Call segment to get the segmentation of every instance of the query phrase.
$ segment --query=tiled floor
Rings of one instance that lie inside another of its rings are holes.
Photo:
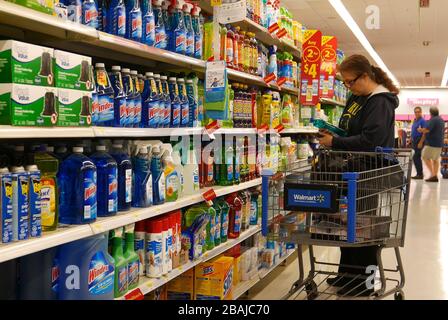
[[[411,187],[410,202],[406,232],[405,247],[401,249],[401,253],[406,277],[406,281],[404,289],[406,299],[448,299],[448,180],[440,180],[440,183],[427,183],[423,181],[413,181]],[[251,290],[246,298],[251,299],[281,299],[287,292],[294,281],[298,276],[298,265],[296,255],[289,258],[287,266],[281,266]],[[324,261],[337,261],[339,257],[339,248],[321,248],[316,249],[317,258]],[[392,249],[386,249],[383,256],[385,266],[393,267],[396,265]]]

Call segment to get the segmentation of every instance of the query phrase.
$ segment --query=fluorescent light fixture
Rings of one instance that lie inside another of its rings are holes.
[[[448,89],[448,86],[401,86],[400,89]]]
[[[392,73],[387,67],[381,58],[371,45],[370,43],[358,25],[353,18],[344,5],[341,0],[328,0],[333,7],[355,36],[364,48],[369,54],[380,68],[384,70],[396,85],[400,85],[398,81]]]
[[[443,76],[441,84],[442,87],[446,87],[447,86],[448,78],[448,57],[446,63]]]

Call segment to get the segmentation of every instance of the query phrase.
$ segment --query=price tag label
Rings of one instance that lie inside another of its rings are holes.
[[[213,205],[212,200],[214,200],[217,196],[213,188],[211,188],[202,194],[203,199],[210,205],[210,202],[212,206]]]
[[[269,128],[267,124],[262,124],[257,130],[258,134],[262,134],[266,132]]]
[[[214,121],[208,124],[205,128],[206,132],[209,136],[213,134],[214,132],[220,128],[220,126],[217,120],[214,120]]]
[[[279,27],[278,23],[276,23],[272,24],[268,29],[268,32],[272,34],[272,33],[276,32],[279,28]]]
[[[265,83],[268,84],[275,80],[276,78],[276,77],[274,73],[271,73],[267,75],[264,79]]]
[[[277,132],[278,133],[282,132],[285,128],[284,127],[281,123],[280,125],[279,125],[274,128]]]
[[[334,84],[336,76],[337,62],[337,38],[333,36],[322,36],[321,52],[322,60],[320,71],[320,75],[319,96],[322,98],[327,98],[332,99],[334,96]]]
[[[104,232],[105,231],[102,224],[100,223],[95,223],[91,224],[93,231],[95,234]]]
[[[280,29],[276,34],[276,36],[280,39],[286,35],[287,34],[287,30],[284,28]]]
[[[223,4],[222,5],[222,0],[219,0],[221,3],[217,8],[217,18],[218,22],[222,24],[231,23],[242,21],[246,18],[246,10],[247,12],[246,4],[246,0],[240,0],[236,2]],[[219,1],[217,0],[211,0],[214,1]]]
[[[280,77],[277,82],[278,87],[279,86],[282,86],[286,81],[286,77]]]
[[[143,300],[144,298],[144,296],[141,291],[140,288],[138,288],[125,295],[125,299],[128,300]]]

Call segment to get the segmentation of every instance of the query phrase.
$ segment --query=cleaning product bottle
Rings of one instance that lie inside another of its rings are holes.
[[[59,161],[48,153],[46,152],[38,152],[35,156],[35,162],[41,172],[41,218],[43,231],[54,231],[57,227],[59,215],[58,208],[59,210],[59,190],[56,177],[59,167]]]
[[[166,26],[164,22],[162,10],[161,6],[161,2],[160,0],[156,0],[152,2],[154,7],[153,9],[155,21],[155,40],[154,47],[161,49],[167,49],[168,45],[167,40]]]
[[[118,298],[124,295],[128,290],[128,262],[124,255],[123,250],[122,236],[123,230],[123,226],[112,231],[113,232],[112,239],[112,256],[114,260],[115,264],[114,289],[114,297]]]
[[[269,62],[267,72],[268,74],[272,74],[274,75],[276,79],[278,79],[278,75],[277,56],[277,47],[274,45],[273,45],[269,47]]]
[[[196,194],[199,190],[200,185],[199,184],[199,168],[196,153],[193,147],[193,143],[190,142],[190,147],[187,154],[184,158],[185,162],[184,163],[184,194],[189,195]]]
[[[81,24],[82,22],[82,0],[66,0],[65,4],[67,7],[67,16],[69,21],[75,22]]]
[[[162,274],[166,274],[171,271],[172,271],[172,229],[169,223],[169,217],[165,216],[161,218],[162,222],[162,258],[163,262],[162,267]]]
[[[11,168],[12,176],[12,230],[12,237],[13,241],[21,240],[25,240],[29,238],[29,224],[30,220],[29,215],[29,202],[28,198],[29,188],[29,173],[25,171],[24,166],[15,166]]]
[[[171,45],[169,46],[171,51],[176,53],[185,55],[186,49],[186,30],[183,15],[182,9],[183,1],[181,0],[177,0],[175,3],[174,10],[171,22],[172,22],[171,26],[170,41]]]
[[[252,74],[256,75],[258,67],[258,44],[254,33],[251,33],[252,38],[251,39],[252,58]]]
[[[214,179],[214,163],[215,159],[214,154],[213,141],[209,142],[203,142],[203,149],[201,165],[201,173],[202,181],[201,188],[213,186],[215,182]]]
[[[201,8],[196,5],[194,5],[194,7],[191,13],[192,15],[192,25],[194,33],[194,58],[198,59],[202,59],[203,51],[203,33],[199,17],[200,17],[200,14]]]
[[[222,209],[220,205],[217,201],[214,201],[213,205],[213,209],[214,207],[216,213],[215,216],[215,234],[214,236],[215,246],[219,246],[221,243],[221,219]]]
[[[227,31],[226,40],[226,51],[225,60],[228,68],[234,68],[233,57],[234,59],[234,35],[233,28],[229,25],[226,26]]]
[[[146,229],[145,224],[146,224],[144,220],[139,220],[141,221],[136,222],[135,226],[134,239],[134,250],[138,256],[139,258],[139,265],[138,269],[139,271],[139,275],[142,276],[144,275],[146,270],[145,257],[145,243]]]
[[[240,30],[240,27],[236,27],[236,29],[235,29],[238,34],[238,43],[237,41],[238,49],[237,47],[238,55],[238,70],[240,71],[244,71],[244,61],[245,57],[244,40],[245,32]]]
[[[165,184],[166,188],[166,201],[171,202],[176,201],[179,197],[180,182],[179,175],[176,169],[172,155],[173,151],[171,144],[162,144],[162,161],[166,182]]]
[[[127,20],[130,17],[127,17],[125,4],[123,0],[111,0],[107,16],[108,20],[108,33],[119,36],[125,37],[126,33]]]
[[[100,31],[107,32],[107,26],[108,16],[107,16],[109,8],[108,9],[109,3],[109,1],[103,0],[99,0],[98,3],[98,30]]]
[[[158,93],[155,80],[152,72],[146,72],[146,75],[144,91],[142,95],[142,99],[144,100],[143,105],[142,116],[141,127],[152,128],[156,128],[156,122],[158,117],[159,107],[160,102],[158,98]]]
[[[186,35],[186,40],[185,53],[187,56],[194,57],[195,49],[195,32],[192,25],[192,20],[191,11],[193,7],[193,5],[189,3],[185,3],[183,6],[184,21],[185,25]]]
[[[194,86],[193,79],[187,79],[186,82],[186,88],[187,96],[189,104],[189,120],[188,127],[192,128],[197,127],[198,117],[198,108],[197,101],[195,95],[195,91]]]
[[[139,84],[138,78],[138,74],[136,70],[131,70],[131,77],[132,85],[134,89],[134,112],[133,123],[129,126],[137,128],[140,126],[142,113],[142,101]]]
[[[164,103],[164,111],[162,123],[163,127],[166,128],[170,127],[171,119],[171,100],[168,87],[167,76],[163,75],[161,77],[161,86],[162,90],[161,90]]]
[[[126,30],[125,37],[134,41],[141,42],[142,36],[142,12],[140,7],[139,0],[125,0],[126,12]]]
[[[223,142],[222,157],[220,162],[217,167],[219,176],[217,181],[219,181],[219,185],[226,186],[232,185],[234,180],[234,150],[233,139],[226,137]]]
[[[176,172],[177,172],[178,176],[179,185],[178,192],[178,198],[182,197],[184,193],[184,168],[182,164],[181,158],[178,150],[173,150],[172,155],[173,164]]]
[[[179,89],[177,83],[177,79],[174,77],[170,77],[169,80],[169,90],[171,102],[171,120],[170,127],[172,127],[176,128],[180,126],[181,112],[181,101],[179,95]]]
[[[238,238],[240,234],[241,229],[242,209],[243,202],[237,193],[232,193],[226,197],[226,201],[228,204],[230,209],[229,212],[229,221],[228,238],[231,239]]]
[[[225,243],[226,242],[228,238],[229,222],[229,215],[230,207],[226,201],[222,198],[217,199],[217,204],[220,206],[221,210],[221,243]]]
[[[112,148],[110,155],[114,158],[117,163],[118,171],[118,185],[117,189],[118,197],[118,211],[125,211],[129,210],[131,206],[132,196],[132,164],[130,159],[127,153],[123,151],[123,146],[121,141],[113,141]]]
[[[251,73],[251,65],[250,60],[251,62],[251,55],[252,51],[251,50],[250,37],[250,33],[248,32],[242,32],[244,39],[244,72],[249,73]]]
[[[243,149],[241,141],[244,137],[241,137],[237,136],[234,141],[233,148],[233,153],[234,151],[233,158],[233,184],[238,184],[240,183],[241,175],[241,168],[244,164],[243,160],[242,162],[243,156]]]
[[[138,149],[138,154],[132,158],[133,169],[132,200],[132,207],[150,207],[153,203],[153,178],[150,168],[151,164],[148,153],[148,148],[144,146]]]
[[[165,174],[162,168],[162,154],[160,149],[160,145],[154,145],[152,148],[152,154],[150,167],[153,178],[153,205],[163,204],[165,201],[166,188],[165,184],[166,180],[165,178]]]
[[[98,111],[96,125],[101,126],[114,126],[114,89],[113,89],[107,73],[105,67],[104,63],[95,63],[95,76],[96,88],[98,100]]]
[[[157,278],[162,276],[163,261],[162,258],[162,230],[163,228],[161,219],[147,219],[146,222],[146,237],[145,246],[146,276],[152,278]]]
[[[157,116],[156,125],[157,123],[157,128],[163,127],[164,112],[166,111],[164,109],[165,105],[164,100],[163,91],[161,83],[161,78],[160,74],[154,74],[154,79],[156,84],[157,92],[158,93],[157,98],[159,101]]]
[[[121,66],[112,66],[112,71],[110,75],[110,79],[112,86],[114,90],[114,126],[119,127],[125,127],[127,120],[126,96],[124,91],[122,78],[121,73]]]
[[[111,216],[116,214],[118,210],[118,192],[117,194],[118,183],[117,179],[118,175],[117,163],[113,157],[106,152],[106,146],[102,145],[97,145],[96,152],[90,157],[97,169],[97,216],[102,217]]]
[[[83,224],[95,221],[97,214],[97,172],[96,167],[92,161],[83,154],[83,147],[73,147],[73,154],[66,158],[61,165],[57,177],[60,189],[60,204],[59,208],[60,212],[60,222],[64,224]]]
[[[225,61],[227,61],[226,57],[227,53],[227,30],[226,26],[222,25],[220,28],[220,60]]]
[[[142,22],[142,43],[146,44],[150,46],[154,46],[155,42],[155,18],[152,6],[152,0],[141,0]]]
[[[135,251],[134,246],[134,242],[135,238],[134,233],[135,224],[129,224],[124,227],[125,233],[125,250],[123,255],[126,260],[127,264],[128,288],[129,291],[137,287],[139,282],[139,255]]]
[[[181,105],[180,120],[180,127],[188,127],[189,123],[189,102],[187,93],[186,89],[185,80],[184,78],[178,78],[177,80]]]
[[[133,127],[134,120],[135,114],[135,94],[134,90],[135,90],[130,72],[130,69],[126,68],[122,68],[122,77],[124,90],[126,97],[126,106],[127,114],[126,127]]]
[[[59,251],[57,257],[60,274],[58,284],[58,296],[59,300],[111,300],[114,298],[114,274],[119,275],[115,267],[117,261],[107,252],[108,244],[107,235],[102,234],[64,244],[59,247]],[[121,236],[120,239],[120,247],[121,249]]]
[[[86,25],[95,29],[98,29],[99,20],[98,19],[99,15],[98,14],[98,9],[95,0],[83,0],[82,5],[82,24]]]

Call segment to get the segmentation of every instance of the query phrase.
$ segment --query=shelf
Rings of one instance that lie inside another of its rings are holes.
[[[196,128],[159,128],[155,129],[147,128],[126,128],[104,127],[92,127],[95,137],[157,137],[174,136],[178,136],[193,135],[202,134],[203,130],[204,129],[200,127]]]
[[[147,294],[170,281],[185,272],[199,264],[207,261],[223,253],[236,245],[249,238],[260,231],[260,226],[254,226],[241,233],[239,238],[235,239],[231,239],[217,247],[211,250],[206,252],[202,257],[196,260],[187,263],[173,270],[169,274],[165,275],[160,278],[155,278],[153,279],[145,277],[141,277],[140,283],[138,287],[132,291],[128,292],[127,295],[133,296],[133,291],[140,291],[143,296]],[[123,300],[126,298],[124,297],[119,298],[119,300]]]
[[[297,249],[289,249],[290,252],[289,252],[284,256],[280,258],[276,264],[271,267],[267,269],[263,269],[259,271],[260,280],[266,277],[267,276],[275,269],[281,264],[288,258],[292,255],[294,254]]]
[[[279,133],[281,134],[303,134],[310,133],[308,134],[318,133],[318,128],[312,127],[301,127],[297,128],[293,128],[285,129],[284,130]]]
[[[0,139],[30,138],[90,138],[94,137],[94,133],[91,127],[48,127],[25,127],[4,125],[0,125]]]
[[[44,233],[42,237],[23,241],[0,245],[0,262],[12,259],[32,253],[98,234],[126,225],[174,211],[204,201],[202,193],[211,188],[206,188],[191,196],[184,197],[174,202],[170,202],[160,205],[140,209],[134,208],[129,211],[121,213],[111,217],[99,218],[93,223],[80,226],[59,227],[56,231]],[[240,183],[239,185],[225,186],[217,186],[213,188],[218,197],[250,188],[256,186],[261,185],[261,177],[248,182]]]
[[[345,104],[336,100],[332,99],[325,98],[321,98],[320,101],[321,104],[333,105],[338,106],[345,107]]]

